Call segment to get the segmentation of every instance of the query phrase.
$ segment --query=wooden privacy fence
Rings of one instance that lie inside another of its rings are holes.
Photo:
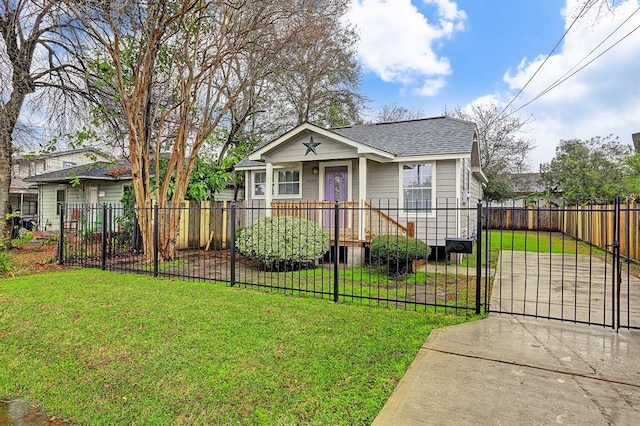
[[[491,229],[526,230],[559,231],[562,218],[560,210],[552,209],[537,209],[510,207],[489,207],[484,210],[483,215],[485,216],[484,227]]]
[[[621,202],[619,212],[614,204],[606,205],[574,206],[562,208],[525,208],[491,207],[485,209],[484,214],[485,218],[484,225],[485,229],[498,229],[561,232],[605,250],[611,251],[611,245],[616,241],[615,228],[617,222],[620,228],[619,242],[621,255],[640,262],[640,204],[632,200],[628,200],[625,204]]]
[[[229,247],[231,224],[230,210],[231,202],[227,201],[206,202],[184,201],[181,211],[179,234],[176,248],[180,250],[190,248],[220,249]],[[366,201],[365,208],[359,208],[359,202],[340,202],[340,239],[348,242],[360,241],[358,237],[361,221],[364,220],[365,239],[369,241],[376,236],[385,234],[414,236],[415,232],[415,224],[411,221],[405,226]],[[317,223],[321,226],[327,228],[333,228],[335,202],[311,202],[276,201],[272,203],[272,216],[288,216],[301,217]],[[249,216],[254,219],[261,217],[266,211],[264,207],[255,209],[250,207],[245,207],[245,202],[236,202],[236,228],[240,228],[248,225],[247,221]],[[248,216],[245,210],[252,211]]]
[[[214,249],[226,248],[229,246],[231,225],[230,201],[204,201],[200,202],[192,201],[184,201],[180,219],[180,228],[177,245],[177,249],[197,248]],[[236,224],[237,228],[245,226],[244,221],[244,215],[236,215]],[[236,202],[236,207],[243,208],[243,202]]]

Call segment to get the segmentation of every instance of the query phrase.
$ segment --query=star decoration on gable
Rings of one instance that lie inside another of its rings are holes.
[[[313,137],[311,137],[309,142],[307,143],[303,143],[303,145],[307,147],[307,149],[305,153],[305,156],[312,152],[316,155],[317,155],[317,153],[316,148],[322,143],[318,143],[314,142]]]

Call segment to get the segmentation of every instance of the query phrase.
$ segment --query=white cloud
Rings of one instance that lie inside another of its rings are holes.
[[[424,96],[433,96],[437,94],[441,88],[446,85],[444,78],[438,78],[434,79],[429,79],[425,80],[421,88],[414,89],[414,93]]]
[[[384,82],[398,82],[411,88],[416,93],[433,96],[446,84],[443,77],[451,73],[451,67],[448,59],[434,52],[433,45],[449,37],[455,32],[463,29],[466,18],[465,12],[458,10],[456,3],[449,0],[423,0],[428,7],[436,7],[437,22],[432,22],[409,0],[353,0],[347,19],[355,25],[360,36],[359,49],[359,57],[366,71],[376,73]]]
[[[630,144],[631,133],[640,131],[640,30],[630,33],[640,25],[639,11],[596,51],[588,57],[590,52],[640,7],[639,0],[627,0],[618,3],[611,10],[598,7],[599,2],[582,16],[569,31],[558,51],[550,57],[513,104],[516,108],[532,100],[556,81],[589,61],[627,34],[632,33],[626,39],[563,83],[518,112],[518,116],[533,118],[532,132],[529,136],[536,140],[537,147],[532,157],[533,164],[550,161],[560,140],[576,138],[584,139],[612,134]],[[528,82],[546,57],[542,55],[530,60],[525,57],[515,70],[508,69],[503,77],[510,90],[509,99]],[[568,0],[562,12],[565,19],[565,29],[569,27],[585,0]]]

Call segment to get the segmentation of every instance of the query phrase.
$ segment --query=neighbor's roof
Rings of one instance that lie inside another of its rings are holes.
[[[33,176],[26,178],[25,181],[36,182],[67,182],[72,179],[99,180],[109,180],[114,181],[131,179],[131,167],[129,163],[124,161],[119,163],[109,162],[97,162],[55,171]]]
[[[449,154],[453,155],[471,153],[476,133],[476,125],[472,122],[450,117],[441,116],[422,119],[384,123],[357,125],[327,129],[331,132],[351,140],[378,150],[387,152],[398,157],[406,157]],[[244,158],[237,166],[244,167],[259,166],[264,164]],[[273,141],[269,141],[259,145],[254,152],[259,150]]]

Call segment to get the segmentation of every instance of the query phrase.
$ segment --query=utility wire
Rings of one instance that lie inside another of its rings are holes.
[[[561,77],[554,82],[529,101],[512,111],[503,118],[505,118],[519,111],[557,87],[599,58],[639,29],[640,29],[640,24],[595,57],[577,69],[574,69],[594,52],[627,22],[640,10],[640,6],[622,23],[614,30],[600,43],[586,55],[575,65]]]
[[[498,120],[504,113],[522,93],[545,64],[556,50],[577,21],[581,17],[586,13],[588,7],[589,9],[596,3],[590,0],[586,0],[584,5],[580,11],[575,17],[570,25],[558,41],[553,48],[547,55],[542,63],[538,67],[534,73],[511,100],[496,117],[495,120]]]

